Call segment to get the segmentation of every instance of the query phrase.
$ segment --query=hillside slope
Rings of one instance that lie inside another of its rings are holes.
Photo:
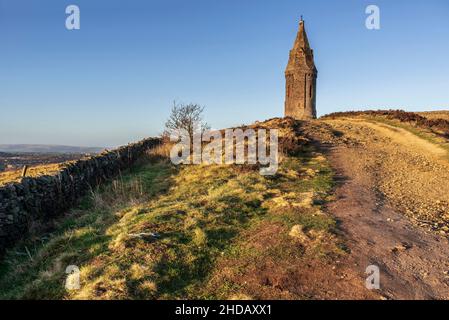
[[[323,204],[330,199],[333,183],[333,174],[326,159],[301,135],[301,123],[289,119],[268,121],[257,125],[281,129],[280,138],[283,155],[278,173],[271,177],[261,176],[257,166],[239,165],[186,166],[176,167],[159,155],[163,149],[155,151],[119,179],[101,187],[63,218],[55,222],[54,227],[46,233],[36,232],[34,237],[10,250],[0,268],[0,298],[63,299],[250,299],[321,299],[352,298],[357,299],[378,298],[376,294],[366,290],[361,275],[350,267],[346,246],[338,231],[335,219],[322,211]],[[64,289],[65,271],[68,265],[77,265],[81,272],[81,289],[72,291]]]
[[[282,159],[278,173],[271,177],[260,176],[258,166],[250,165],[173,166],[167,159],[167,146],[155,150],[119,178],[96,189],[64,217],[47,226],[36,226],[32,237],[9,251],[0,265],[0,298],[63,299],[399,299],[449,299],[449,149],[445,121],[424,122],[413,115],[393,112],[399,120],[388,114],[342,114],[310,122],[276,119],[256,124],[253,128],[279,128]],[[77,265],[81,271],[81,289],[67,291],[63,286],[67,276],[65,270],[68,265]],[[380,290],[370,291],[365,288],[366,267],[377,264],[381,271]]]

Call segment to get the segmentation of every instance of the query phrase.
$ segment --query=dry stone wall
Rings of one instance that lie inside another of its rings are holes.
[[[119,172],[128,168],[149,149],[159,144],[160,140],[156,138],[149,138],[136,143],[121,147],[112,151],[106,151],[99,155],[86,159],[79,160],[69,164],[56,175],[31,178],[23,177],[21,182],[8,184],[0,188],[0,256],[4,253],[5,249],[27,234],[32,221],[44,221],[57,216],[75,204],[79,198],[92,188],[107,180],[116,176]]]

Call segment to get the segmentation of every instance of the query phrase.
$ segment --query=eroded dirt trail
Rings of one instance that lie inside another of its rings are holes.
[[[336,201],[329,204],[327,209],[338,219],[347,239],[351,252],[350,261],[360,274],[361,278],[365,278],[365,268],[370,265],[377,265],[381,272],[381,294],[387,298],[398,299],[428,299],[432,298],[449,299],[449,164],[446,150],[403,129],[376,122],[357,119],[342,119],[340,120],[321,120],[305,124],[305,133],[315,140],[325,148],[341,182],[336,191]]]

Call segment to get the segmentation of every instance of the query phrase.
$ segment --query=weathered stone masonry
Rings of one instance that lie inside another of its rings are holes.
[[[75,204],[80,197],[86,194],[89,189],[117,175],[123,170],[128,168],[149,149],[159,144],[160,140],[156,138],[150,138],[112,151],[108,151],[96,156],[69,164],[56,175],[31,178],[23,178],[20,183],[11,183],[0,188],[0,255],[28,232],[31,221],[44,221],[57,216]]]
[[[293,47],[290,51],[288,64],[285,73],[286,82],[285,117],[292,117],[298,120],[307,120],[316,118],[316,98],[317,70],[314,63],[314,55],[309,43],[305,28],[304,21],[301,19],[296,39]]]

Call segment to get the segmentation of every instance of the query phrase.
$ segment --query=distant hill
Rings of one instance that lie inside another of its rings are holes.
[[[53,145],[48,145],[26,144],[0,144],[0,152],[15,153],[53,153],[78,154],[89,153],[87,154],[98,153],[105,149],[104,148],[96,147],[83,147],[75,146]]]

